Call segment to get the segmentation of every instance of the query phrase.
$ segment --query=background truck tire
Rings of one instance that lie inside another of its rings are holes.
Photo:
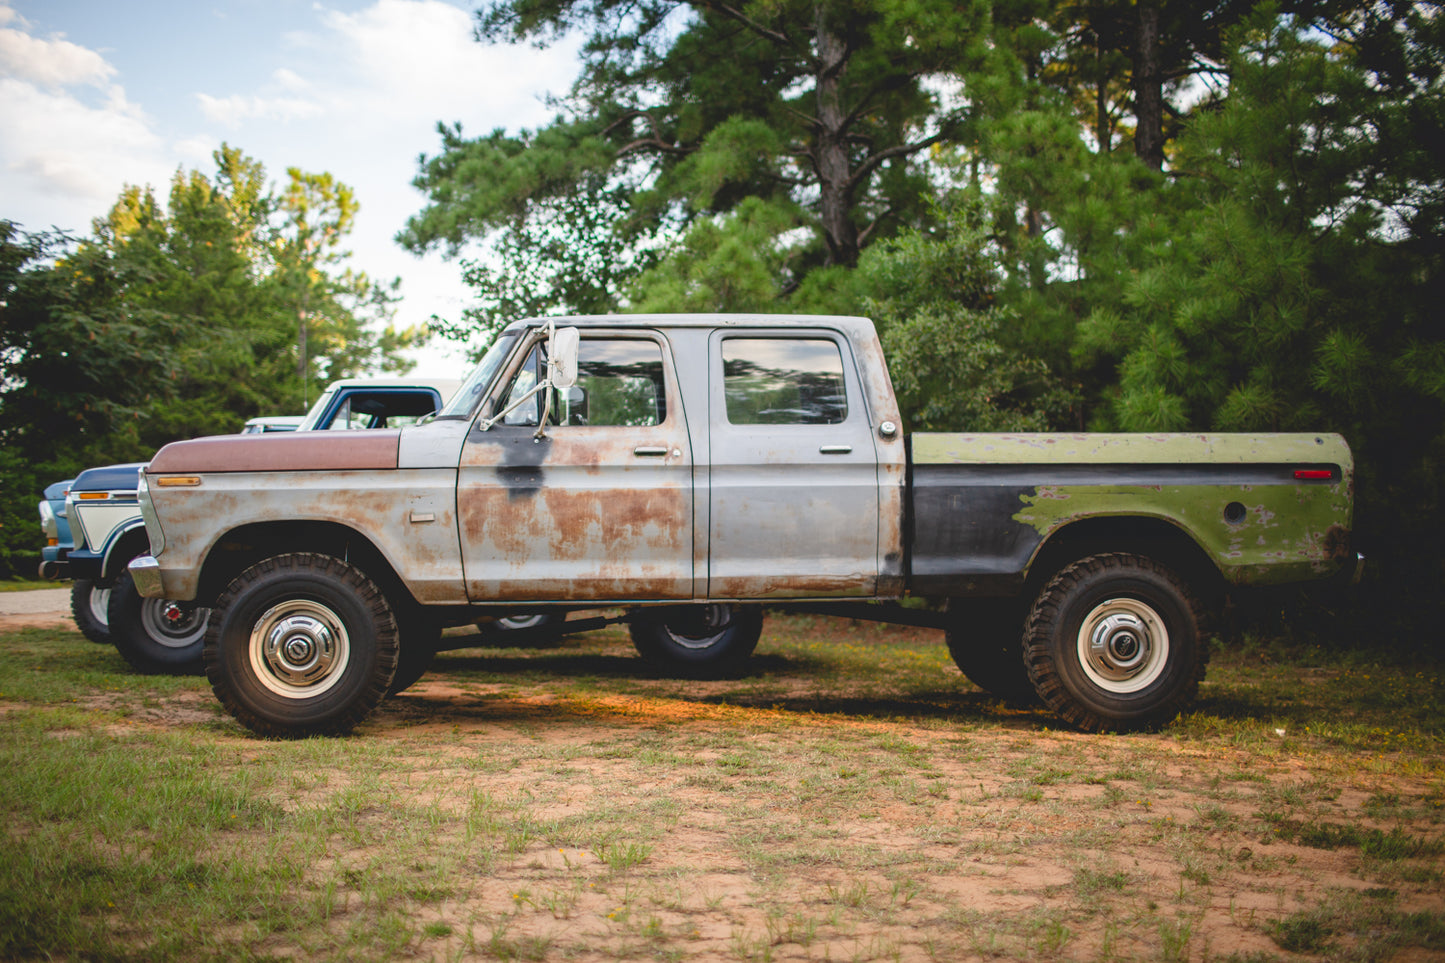
[[[111,644],[112,640],[108,624],[108,607],[111,589],[98,587],[91,579],[77,579],[72,583],[71,606],[73,617],[81,633],[90,641],[99,644]]]
[[[975,686],[1008,703],[1023,706],[1037,704],[1038,699],[1024,660],[1023,636],[1026,611],[1023,603],[1016,599],[949,600],[947,611],[949,622],[945,637],[952,658],[961,671]]]
[[[645,610],[631,623],[629,629],[635,648],[647,661],[668,673],[691,678],[724,678],[741,672],[760,638],[763,619],[762,609],[757,606],[709,604]]]
[[[1080,560],[1060,571],[1043,589],[1029,613],[1025,637],[1026,666],[1039,697],[1056,713],[1083,731],[1135,730],[1157,726],[1172,720],[1195,695],[1206,666],[1208,651],[1201,629],[1204,619],[1198,602],[1183,581],[1168,568],[1150,558],[1128,554],[1101,554]]]
[[[206,674],[218,699],[238,721],[261,736],[344,735],[367,717],[384,698],[397,670],[398,626],[389,602],[375,583],[356,567],[328,555],[290,554],[262,560],[233,580],[218,600],[206,633],[204,653]]]
[[[109,595],[108,618],[111,640],[120,654],[136,671],[146,674],[200,674],[203,669],[204,636],[210,610],[205,608],[186,609],[169,600],[140,597],[128,572],[118,577]]]

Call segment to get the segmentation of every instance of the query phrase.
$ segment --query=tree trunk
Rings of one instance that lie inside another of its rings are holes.
[[[1157,0],[1141,0],[1138,4],[1138,25],[1132,79],[1136,123],[1135,142],[1136,156],[1154,170],[1162,170],[1164,157],[1162,71],[1160,63],[1160,30]]]
[[[846,140],[846,113],[842,107],[839,89],[841,75],[846,67],[848,52],[844,39],[832,31],[827,22],[827,3],[817,3],[815,7],[815,32],[819,65],[816,83],[816,101],[817,105],[815,159],[820,185],[820,204],[822,225],[828,249],[827,263],[853,266],[857,261],[859,250],[857,229],[851,218],[852,192],[849,182],[851,172]]]

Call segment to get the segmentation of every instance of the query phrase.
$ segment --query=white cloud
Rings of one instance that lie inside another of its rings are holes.
[[[48,40],[31,36],[19,30],[7,27],[0,30],[0,75],[36,85],[53,91],[76,85],[104,86],[117,71],[100,54],[67,41],[60,35]],[[8,7],[0,9],[6,15],[0,22],[9,22],[17,17]]]
[[[356,106],[370,113],[423,119],[428,130],[439,120],[486,118],[489,127],[535,125],[548,117],[539,95],[543,91],[564,92],[577,68],[576,50],[565,44],[542,52],[530,46],[487,46],[473,40],[473,22],[469,12],[439,0],[380,0],[356,14],[328,11],[321,18],[339,42],[335,45],[349,66],[348,86],[362,86],[366,94]]]
[[[8,188],[9,204],[21,206],[22,211],[5,215],[29,223],[23,208],[37,196],[65,200],[64,209],[86,212],[77,219],[83,224],[110,205],[124,183],[153,183],[168,175],[161,144],[144,112],[126,101],[123,91],[112,87],[99,105],[93,106],[63,92],[52,92],[12,78],[0,80],[0,126],[7,134],[0,142],[0,165],[19,182]],[[73,222],[50,218],[66,226],[78,226]]]
[[[0,82],[0,168],[7,198],[3,215],[35,230],[56,226],[74,230],[87,227],[91,218],[105,211],[125,183],[158,184],[170,177],[160,138],[156,135],[151,118],[137,105],[129,101],[123,88],[112,82],[118,71],[98,52],[73,44],[58,33],[46,40],[23,32],[30,25],[6,4],[0,9]]]
[[[236,95],[219,99],[200,92],[197,97],[203,113],[208,119],[225,124],[233,129],[241,126],[244,122],[257,120],[287,123],[316,117],[325,112],[323,106],[313,100],[282,96],[275,97]]]

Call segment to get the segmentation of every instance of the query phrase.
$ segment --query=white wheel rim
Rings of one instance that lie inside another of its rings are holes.
[[[548,616],[544,613],[536,613],[531,615],[505,617],[497,620],[498,627],[510,631],[533,627],[545,621]]]
[[[1078,661],[1088,679],[1101,689],[1114,694],[1131,694],[1147,688],[1163,674],[1169,660],[1170,638],[1162,618],[1150,605],[1133,598],[1117,598],[1103,601],[1091,611],[1080,626],[1076,640]]]
[[[341,619],[324,604],[309,600],[289,600],[269,609],[255,624],[250,635],[248,650],[252,671],[265,688],[277,695],[291,699],[309,699],[325,693],[340,681],[349,663],[349,636]]]
[[[714,646],[722,639],[732,621],[732,610],[731,606],[714,604],[706,607],[707,611],[703,621],[706,629],[717,629],[712,634],[695,636],[681,634],[668,625],[664,627],[674,643],[683,648],[696,651],[705,650]]]
[[[89,595],[88,604],[92,618],[101,626],[108,628],[108,606],[111,593],[111,588],[92,587]]]

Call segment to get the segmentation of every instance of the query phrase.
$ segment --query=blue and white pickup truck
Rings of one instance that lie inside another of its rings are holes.
[[[146,467],[139,495],[152,551],[128,566],[142,595],[212,608],[203,653],[212,688],[228,711],[258,734],[291,736],[346,732],[421,674],[437,645],[438,627],[520,607],[623,608],[638,652],[666,669],[693,674],[738,672],[760,638],[764,606],[824,607],[860,618],[915,620],[916,611],[877,603],[913,595],[949,601],[938,622],[963,673],[1001,695],[1027,688],[1065,720],[1085,730],[1138,728],[1169,721],[1195,696],[1209,654],[1204,625],[1230,588],[1349,576],[1360,562],[1350,547],[1354,462],[1339,435],[904,434],[879,339],[867,319],[842,317],[634,315],[519,321],[505,328],[473,375],[432,422],[393,431],[200,439],[165,446]]]
[[[141,462],[89,469],[72,480],[49,486],[39,509],[46,542],[39,571],[44,579],[72,579],[72,611],[79,630],[92,641],[113,645],[138,672],[199,672],[207,611],[161,599],[146,600],[137,595],[124,566],[149,548],[136,494]],[[438,410],[456,390],[460,382],[446,379],[362,378],[340,380],[331,384],[306,415],[286,431],[356,430],[412,424]]]

